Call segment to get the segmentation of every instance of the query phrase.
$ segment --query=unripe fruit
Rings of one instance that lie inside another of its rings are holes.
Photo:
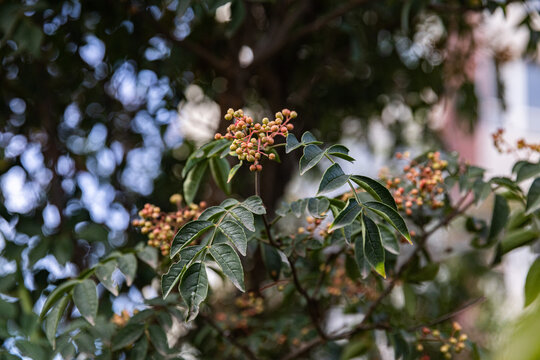
[[[257,166],[256,164],[256,170],[260,172],[261,170],[262,172],[262,165],[258,164]]]
[[[218,133],[219,134],[215,134],[214,139],[217,140],[218,140],[222,138],[222,135]]]
[[[297,117],[297,112],[295,111],[291,111],[290,115],[291,119],[293,119]]]
[[[265,125],[269,123],[269,119],[267,118],[263,118],[262,121],[263,124]]]
[[[235,137],[238,139],[240,139],[244,137],[244,133],[239,131],[235,133]]]
[[[294,128],[293,124],[287,124],[286,127],[288,131],[292,131]]]
[[[249,168],[250,172],[251,170],[252,172],[257,170],[257,169],[256,165],[251,165]]]
[[[272,154],[269,154],[269,158],[270,160],[274,160],[276,157],[274,153],[270,153]]]

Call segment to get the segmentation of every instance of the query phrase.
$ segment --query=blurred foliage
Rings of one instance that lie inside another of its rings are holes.
[[[51,350],[36,318],[46,295],[65,277],[73,276],[107,258],[117,248],[132,249],[145,238],[128,229],[129,221],[148,199],[166,209],[170,195],[182,189],[182,167],[195,146],[178,135],[177,108],[187,101],[184,92],[189,84],[196,84],[219,105],[222,114],[229,107],[247,106],[261,113],[286,105],[302,113],[298,130],[311,130],[324,140],[337,140],[342,134],[342,120],[348,118],[361,123],[360,132],[352,135],[368,140],[369,123],[382,121],[394,133],[394,146],[407,145],[406,123],[415,123],[421,130],[420,136],[437,143],[427,114],[443,97],[455,100],[462,118],[475,124],[476,101],[471,77],[463,72],[474,50],[473,33],[479,14],[506,10],[506,1],[437,1],[419,0],[397,1],[231,1],[229,22],[216,21],[216,10],[228,2],[220,0],[136,1],[6,1],[0,1],[0,147],[1,202],[0,207],[1,294],[0,329],[3,348],[12,348],[16,338],[20,352],[36,359],[36,352],[48,358]],[[262,180],[262,197],[272,210],[290,177],[295,157],[286,157],[280,166],[269,165]],[[98,346],[87,339],[97,333],[85,323],[80,332],[63,340],[66,351],[75,351],[71,337],[79,339],[76,346],[88,353],[99,353]],[[151,271],[156,256],[150,251],[141,255],[148,261],[139,264],[133,289],[143,289],[156,275]],[[532,25],[535,17],[527,15],[522,22],[530,32],[528,51],[534,55],[539,35]],[[214,204],[225,198],[216,185],[208,185],[198,195]],[[526,229],[517,229],[506,250],[519,246],[524,239],[533,240],[535,235]],[[99,314],[95,320],[103,337],[111,335],[107,314]],[[248,176],[237,176],[239,183],[235,190],[247,196]],[[453,46],[456,37],[468,45],[462,48]],[[247,61],[240,59],[247,52]]]

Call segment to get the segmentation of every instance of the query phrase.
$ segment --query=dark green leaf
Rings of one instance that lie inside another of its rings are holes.
[[[501,254],[505,254],[514,249],[528,244],[529,243],[534,240],[536,240],[540,237],[540,233],[538,231],[531,228],[523,228],[511,232],[507,232],[505,237],[501,241]]]
[[[290,133],[287,135],[286,142],[286,150],[285,148],[286,153],[289,153],[294,150],[302,146],[302,145],[296,138],[294,134]]]
[[[347,154],[349,154],[349,149],[346,147],[342,145],[336,144],[337,145],[333,145],[329,148],[326,151],[327,154],[333,156],[346,160],[350,162],[354,162],[356,160]]]
[[[400,250],[399,245],[398,239],[395,235],[394,231],[383,224],[378,224],[382,240],[383,247],[389,252],[393,254],[398,255]]]
[[[111,292],[114,296],[118,296],[118,286],[114,282],[112,278],[112,274],[116,269],[116,261],[109,261],[105,263],[100,265],[96,269],[95,274],[98,279],[105,288]]]
[[[402,235],[403,235],[408,242],[412,244],[411,238],[406,225],[402,217],[393,209],[387,205],[379,202],[368,202],[364,205],[376,213],[380,216],[398,231]]]
[[[357,202],[354,198],[350,198],[347,203],[346,207],[337,215],[330,227],[333,230],[341,228],[346,226],[352,224],[357,217],[362,211],[362,208]]]
[[[77,284],[74,289],[73,294],[73,300],[77,308],[81,314],[90,324],[95,325],[95,319],[97,315],[98,307],[98,299],[96,286],[94,282],[90,279],[86,279]]]
[[[151,267],[155,269],[157,267],[158,263],[158,251],[156,248],[149,246],[143,246],[139,248],[138,247],[137,256],[139,259],[147,264]]]
[[[45,315],[49,310],[63,295],[69,291],[76,285],[81,281],[77,279],[69,280],[64,282],[54,289],[49,295],[46,299],[40,314],[40,318],[43,319]]]
[[[507,202],[505,198],[500,195],[496,194],[495,196],[490,228],[488,238],[488,243],[490,243],[492,239],[495,239],[498,234],[502,231],[507,224],[510,212],[510,209]]]
[[[195,245],[186,247],[180,251],[180,260],[177,262],[172,264],[169,269],[167,273],[162,276],[161,283],[162,288],[163,298],[166,298],[181,278],[185,269],[189,262],[193,260],[196,254],[202,249],[202,245]]]
[[[527,197],[526,213],[529,214],[534,212],[539,209],[540,209],[540,177],[534,180],[528,192]]]
[[[128,325],[120,329],[114,336],[111,341],[112,345],[112,350],[117,351],[126,347],[132,344],[140,338],[144,331],[144,326],[134,324],[132,325]]]
[[[370,266],[366,259],[363,246],[364,246],[363,236],[357,236],[354,238],[355,258],[356,262],[362,278],[366,278],[369,274],[369,270]]]
[[[210,168],[212,176],[217,185],[228,195],[231,191],[231,186],[228,180],[228,176],[231,169],[229,164],[226,159],[217,157],[212,157],[214,158],[210,158]]]
[[[212,222],[204,220],[196,220],[190,222],[186,224],[178,231],[173,240],[170,251],[170,257],[173,258],[181,250],[192,242],[198,238],[209,229],[215,226]]]
[[[377,273],[386,278],[385,267],[384,263],[385,259],[385,255],[379,230],[377,224],[363,214],[362,219],[362,228],[363,246],[363,250],[366,260]]]
[[[167,336],[164,330],[160,325],[153,324],[148,327],[148,331],[149,337],[151,342],[159,353],[163,355],[167,355],[170,352],[167,340]]]
[[[58,325],[63,315],[69,301],[69,295],[64,295],[57,304],[53,307],[51,311],[47,316],[45,322],[45,333],[54,350],[56,346],[56,334]]]
[[[215,155],[220,153],[224,150],[229,148],[232,143],[232,141],[224,139],[220,139],[215,142],[215,144],[207,154],[206,156],[209,158]]]
[[[225,243],[220,244],[216,244],[210,247],[210,253],[216,262],[220,267],[225,275],[229,278],[238,289],[243,292],[245,291],[244,280],[244,273],[242,265],[240,259],[237,254],[232,247]]]
[[[131,254],[126,254],[121,256],[117,259],[118,263],[118,267],[124,275],[126,279],[127,286],[131,286],[136,275],[137,269],[137,261],[135,255]]]
[[[253,213],[248,210],[242,206],[238,206],[231,209],[230,214],[239,222],[250,231],[254,232],[255,230],[255,226]]]
[[[203,211],[199,217],[198,220],[214,221],[214,220],[227,211],[224,207],[220,206],[211,206]]]
[[[226,236],[228,240],[232,242],[238,250],[243,256],[246,256],[247,248],[247,238],[244,231],[240,225],[234,221],[229,220],[222,222],[219,226],[219,230]]]
[[[207,169],[208,165],[208,161],[204,161],[197,164],[187,175],[186,179],[184,180],[183,187],[184,197],[187,204],[192,204],[195,197],[203,177]]]
[[[259,196],[253,195],[255,196],[251,196],[242,203],[242,206],[249,210],[250,211],[255,214],[260,215],[266,214],[266,210],[263,204],[262,200]]]
[[[318,164],[324,156],[325,152],[315,145],[309,145],[304,148],[304,152],[299,162],[300,175],[302,175],[309,170]]]
[[[227,179],[227,182],[230,183],[230,182],[237,172],[241,167],[243,163],[243,161],[241,161],[233,167],[231,169],[229,172]]]
[[[383,185],[377,181],[368,177],[357,175],[353,175],[355,176],[351,176],[351,180],[352,180],[366,191],[377,200],[382,202],[391,207],[397,211],[397,207],[395,203],[394,199],[389,190]]]
[[[188,314],[187,321],[191,321],[198,315],[200,303],[207,297],[208,289],[208,282],[206,268],[203,263],[198,262],[193,264],[188,268],[181,281],[179,289],[181,295],[188,307]]]
[[[272,246],[265,243],[261,243],[262,257],[264,263],[268,273],[271,278],[275,281],[279,279],[282,263],[281,257],[278,251]]]
[[[222,208],[228,209],[233,206],[239,203],[238,200],[231,198],[227,198],[229,199],[225,199],[219,206],[224,207]]]
[[[130,356],[129,357],[130,360],[144,360],[147,358],[148,346],[148,341],[146,337],[142,337],[139,341],[137,341],[130,352]]]
[[[531,163],[527,162],[522,164],[521,165],[517,171],[517,180],[516,180],[518,183],[533,177],[540,175],[540,163],[534,164],[536,163]]]
[[[317,140],[309,131],[306,131],[302,136],[301,141],[304,145],[315,144],[322,144],[322,142]]]
[[[324,217],[323,216],[323,215],[328,209],[330,205],[330,204],[329,200],[325,197],[318,197],[314,198],[309,198],[308,201],[308,210],[311,215],[316,218]]]
[[[326,170],[323,176],[319,185],[318,194],[323,194],[337,189],[346,183],[349,179],[349,175],[345,175],[339,164],[335,163]]]

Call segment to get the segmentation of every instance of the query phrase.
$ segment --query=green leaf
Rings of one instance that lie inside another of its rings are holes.
[[[290,133],[289,132],[286,138],[286,150],[285,148],[286,153],[289,153],[294,150],[302,146],[302,142],[301,144],[296,138],[294,134]]]
[[[346,226],[352,224],[357,217],[362,211],[362,208],[357,202],[354,198],[350,198],[347,203],[346,207],[336,216],[333,222],[329,228],[333,230],[341,228]]]
[[[53,308],[46,318],[45,323],[45,333],[47,338],[51,344],[54,350],[56,346],[56,334],[58,325],[63,315],[69,301],[69,295],[64,295]]]
[[[301,141],[304,145],[315,144],[322,144],[322,142],[317,140],[313,135],[311,132],[307,131],[302,135]]]
[[[354,240],[355,258],[359,270],[361,275],[364,280],[369,274],[369,270],[370,266],[366,259],[364,251],[364,243],[363,236],[356,236]]]
[[[73,300],[76,306],[81,314],[90,324],[95,325],[95,319],[97,315],[98,307],[98,300],[96,284],[91,279],[87,279],[82,281],[77,285],[75,287],[73,293]]]
[[[46,299],[40,314],[40,319],[43,319],[46,314],[49,310],[63,295],[69,291],[78,284],[79,284],[81,280],[76,279],[70,280],[64,282],[54,289],[49,295]]]
[[[131,254],[126,254],[121,256],[117,259],[118,263],[118,267],[125,277],[127,286],[131,286],[133,282],[137,272],[137,261],[135,255]]]
[[[317,197],[313,198],[309,198],[308,201],[308,210],[311,215],[316,218],[320,218],[323,217],[322,213],[325,213],[328,209],[330,205],[330,201],[325,197]]]
[[[402,235],[403,235],[408,242],[412,244],[411,238],[404,220],[396,211],[387,205],[383,203],[377,202],[367,202],[363,204],[376,213],[380,216],[392,226]]]
[[[490,178],[490,183],[504,187],[509,190],[518,193],[522,193],[521,189],[514,181],[509,178],[505,177],[495,177],[491,179]]]
[[[397,211],[397,207],[393,197],[388,189],[383,185],[377,181],[368,177],[359,175],[350,176],[352,181],[353,181],[361,187],[377,200],[391,207]]]
[[[196,245],[194,246],[189,246],[185,248],[180,251],[180,260],[177,262],[172,264],[169,269],[167,273],[162,276],[161,283],[163,296],[164,300],[170,293],[174,287],[178,282],[181,278],[186,267],[189,263],[202,248],[202,245]]]
[[[167,336],[163,328],[157,324],[153,324],[148,327],[148,332],[151,343],[152,343],[157,351],[162,355],[166,355],[170,352],[167,340]]]
[[[226,236],[228,240],[232,242],[238,250],[243,256],[246,256],[247,250],[247,238],[245,233],[241,226],[234,221],[228,220],[223,222],[219,226],[219,230]]]
[[[228,176],[231,169],[229,164],[227,160],[223,158],[214,157],[210,159],[210,168],[212,176],[217,185],[225,192],[225,194],[229,195],[231,191],[231,186],[228,180]]]
[[[495,196],[490,228],[488,238],[488,243],[490,243],[492,239],[495,239],[498,234],[503,230],[507,223],[509,218],[510,210],[507,201],[503,196],[496,194]]]
[[[188,307],[188,316],[186,321],[191,321],[198,315],[200,303],[207,297],[208,289],[208,282],[206,268],[203,263],[198,262],[193,264],[188,268],[181,281],[179,289],[181,295]]]
[[[527,196],[526,213],[529,214],[534,212],[539,209],[540,209],[540,177],[534,180],[528,192]]]
[[[242,159],[240,162],[230,169],[227,179],[227,183],[231,183],[230,182],[237,172],[241,167],[243,163]]]
[[[113,351],[117,351],[126,347],[132,344],[139,339],[144,332],[145,327],[137,324],[131,324],[133,325],[128,325],[120,329],[113,337],[111,342]]]
[[[517,171],[517,180],[516,180],[518,183],[533,177],[540,175],[540,163],[534,164],[536,163],[532,163],[526,162],[527,163],[522,163],[519,167]]]
[[[109,261],[105,263],[100,265],[96,269],[95,274],[98,279],[105,288],[111,292],[114,296],[118,296],[118,286],[114,282],[112,278],[112,274],[116,269],[116,261]]]
[[[147,358],[148,346],[148,341],[146,337],[142,337],[139,341],[137,341],[130,352],[129,359],[134,360],[144,360]]]
[[[290,205],[291,210],[298,219],[304,212],[307,204],[304,198],[293,202]]]
[[[207,154],[206,157],[210,158],[211,157],[222,152],[223,150],[228,149],[232,143],[232,141],[225,139],[220,139],[215,142],[215,144]]]
[[[354,162],[356,160],[347,154],[349,154],[349,149],[346,147],[342,145],[336,144],[337,145],[333,145],[329,148],[326,151],[327,154],[333,156],[346,160],[350,162]]]
[[[266,268],[269,275],[274,281],[278,280],[280,275],[282,264],[281,256],[277,250],[272,246],[265,243],[261,243],[262,249],[261,247],[262,258]]]
[[[222,208],[228,209],[233,206],[239,203],[239,201],[235,199],[231,198],[227,198],[229,199],[225,199],[219,206],[224,207]]]
[[[255,226],[253,213],[248,210],[242,206],[238,206],[231,209],[230,214],[232,216],[245,227],[250,231],[254,232],[255,230]]]
[[[149,246],[142,246],[137,249],[137,256],[140,260],[144,262],[154,269],[157,268],[158,262],[158,251],[156,248]]]
[[[526,245],[532,241],[536,240],[540,237],[540,233],[538,231],[531,228],[523,228],[511,232],[507,232],[505,237],[501,241],[501,256],[516,248]]]
[[[181,250],[192,242],[198,238],[209,229],[215,226],[212,222],[204,220],[196,220],[190,222],[186,224],[178,231],[173,240],[171,247],[170,253],[170,257],[173,258]]]
[[[525,306],[529,305],[537,298],[540,293],[540,258],[537,258],[530,268],[528,272],[526,280],[524,289],[525,293]]]
[[[199,217],[198,220],[203,220],[212,221],[216,219],[221,215],[227,211],[224,207],[220,206],[211,206],[203,211]]]
[[[349,175],[345,175],[339,164],[335,163],[326,170],[323,176],[319,185],[318,194],[323,194],[337,189],[346,183],[349,179]]]
[[[367,261],[375,271],[383,277],[386,278],[385,267],[384,265],[385,257],[384,249],[382,245],[382,241],[377,224],[363,214],[362,219],[362,227],[363,249],[365,257]]]
[[[242,265],[239,257],[234,249],[229,245],[225,243],[215,244],[210,247],[210,253],[223,272],[232,282],[240,291],[245,292],[244,277],[244,273]]]
[[[378,224],[381,236],[383,247],[389,252],[393,254],[398,255],[400,251],[399,244],[398,240],[393,230],[383,224]]]
[[[251,196],[242,203],[242,206],[249,210],[250,211],[255,214],[260,215],[266,214],[266,210],[263,204],[262,200],[259,196],[253,195],[255,196]]]
[[[324,156],[325,152],[315,145],[309,145],[304,148],[303,156],[302,156],[299,162],[300,175],[302,175],[309,170],[318,164]]]
[[[183,189],[185,201],[189,204],[193,203],[195,197],[203,177],[207,169],[208,165],[208,161],[204,161],[197,164],[188,174],[183,184]]]

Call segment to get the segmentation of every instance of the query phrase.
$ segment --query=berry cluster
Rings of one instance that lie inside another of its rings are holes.
[[[443,172],[449,163],[445,160],[440,160],[440,152],[432,152],[427,154],[427,160],[421,163],[411,160],[403,169],[404,175],[400,177],[390,178],[382,175],[382,179],[386,182],[386,187],[392,191],[397,205],[400,210],[404,210],[408,216],[412,215],[413,208],[421,208],[425,205],[430,206],[433,210],[443,206],[444,181]],[[396,159],[407,159],[409,154],[396,153]]]
[[[315,218],[312,216],[306,216],[307,227],[299,227],[297,230],[298,234],[306,234],[306,231],[310,238],[315,238],[316,232],[319,228],[318,235],[323,238],[328,235],[328,229],[331,224],[329,222],[324,228],[320,228],[321,223],[325,219],[319,218]],[[322,216],[326,215],[323,212]]]
[[[240,313],[235,312],[231,315],[229,315],[225,312],[220,312],[216,313],[216,320],[220,322],[224,322],[229,329],[248,329],[248,319],[264,312],[264,300],[261,296],[256,296],[254,292],[249,292],[248,294],[243,294],[235,300],[235,306],[241,309]]]
[[[178,229],[191,220],[196,220],[200,215],[206,206],[204,201],[199,204],[193,204],[183,207],[182,204],[183,197],[179,194],[175,194],[170,197],[170,203],[177,205],[177,211],[167,213],[162,211],[159,207],[146,203],[143,208],[138,214],[142,219],[133,220],[132,225],[141,228],[141,234],[148,234],[148,245],[153,247],[160,248],[162,255],[165,256],[169,254],[171,243]]]
[[[507,142],[504,138],[504,129],[498,129],[492,136],[494,145],[500,153],[517,153],[520,151],[526,151],[530,154],[527,155],[532,155],[532,153],[540,153],[540,144],[527,143],[523,138],[518,139],[515,146]]]
[[[465,342],[468,338],[467,334],[463,333],[460,323],[454,322],[452,324],[452,330],[448,337],[444,337],[439,330],[433,330],[427,327],[423,327],[417,341],[416,350],[419,352],[424,353],[420,360],[429,360],[432,358],[425,352],[425,348],[424,344],[437,342],[441,344],[439,351],[445,359],[452,359],[453,353],[458,354],[464,350],[466,346]]]
[[[333,267],[335,269],[330,277],[330,284],[325,288],[329,295],[339,297],[343,296],[347,298],[347,301],[355,301],[367,295],[365,293],[371,291],[361,282],[357,281],[353,281],[350,277],[346,275],[346,271],[344,262],[341,258]],[[322,264],[320,270],[328,272],[331,270],[331,266]]]
[[[238,110],[229,109],[224,119],[234,122],[227,127],[227,133],[224,135],[218,133],[214,136],[216,140],[224,138],[228,140],[232,140],[230,147],[231,153],[238,157],[239,160],[244,160],[250,162],[250,171],[261,171],[262,169],[260,162],[263,156],[273,160],[275,159],[275,154],[270,152],[272,146],[275,142],[275,137],[280,136],[285,137],[295,127],[289,121],[297,117],[297,112],[285,109],[275,114],[275,118],[272,122],[267,118],[263,118],[261,123],[255,122],[252,117],[245,115],[242,109]]]

